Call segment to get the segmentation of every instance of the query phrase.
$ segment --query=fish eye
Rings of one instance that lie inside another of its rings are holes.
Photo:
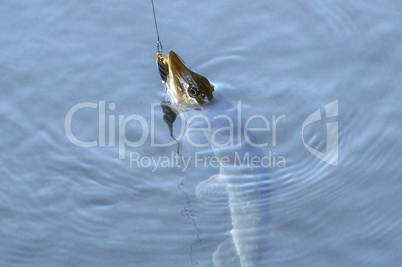
[[[188,91],[188,94],[192,97],[197,97],[198,95],[198,90],[197,92],[196,88],[192,87],[190,87]]]

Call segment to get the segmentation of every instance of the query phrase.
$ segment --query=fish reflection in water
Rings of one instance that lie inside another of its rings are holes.
[[[250,164],[249,160],[244,164],[235,164],[236,160],[246,155],[249,159],[256,157],[260,159],[265,156],[262,149],[251,145],[240,135],[243,131],[242,126],[236,124],[237,109],[217,93],[213,98],[215,86],[209,82],[207,78],[190,70],[179,56],[174,51],[170,51],[167,57],[160,52],[157,53],[156,62],[161,76],[162,82],[166,84],[166,92],[170,98],[170,105],[164,104],[165,121],[167,122],[172,133],[173,122],[177,113],[184,117],[187,123],[186,128],[201,128],[208,129],[208,131],[192,131],[192,140],[201,140],[207,137],[217,159],[225,159],[225,164],[220,164],[219,173],[200,183],[195,190],[198,198],[208,198],[212,191],[223,190],[227,192],[232,225],[231,236],[219,245],[213,256],[214,266],[225,266],[236,261],[241,263],[241,267],[262,266],[267,253],[268,238],[270,182],[266,168]],[[180,139],[181,144],[187,140]]]

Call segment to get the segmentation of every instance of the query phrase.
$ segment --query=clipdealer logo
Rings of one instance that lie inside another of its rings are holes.
[[[303,123],[302,128],[302,140],[303,144],[309,152],[319,159],[333,166],[338,166],[338,121],[326,123],[326,147],[324,152],[319,151],[313,148],[306,143],[304,137],[304,131],[305,127],[313,123],[320,122],[323,118],[322,118],[320,109],[317,109],[306,118]],[[338,99],[325,105],[325,118],[338,117]]]

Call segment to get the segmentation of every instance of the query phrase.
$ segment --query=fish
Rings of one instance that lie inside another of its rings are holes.
[[[238,115],[236,107],[215,91],[216,87],[205,77],[189,69],[176,52],[170,51],[167,58],[159,51],[156,56],[156,64],[159,70],[162,83],[166,84],[166,94],[170,97],[172,110],[183,115],[186,120],[196,124],[196,127],[210,127],[210,131],[199,134],[206,134],[208,139],[215,138],[214,141],[225,139],[224,131],[220,131],[220,135],[211,136],[211,133],[224,128],[232,127],[233,144],[224,146],[210,144],[214,154],[219,158],[228,157],[231,163],[227,166],[220,166],[218,173],[200,183],[196,188],[195,193],[198,198],[207,200],[214,195],[225,195],[230,211],[232,227],[229,238],[220,244],[213,255],[213,266],[225,266],[237,261],[243,267],[264,266],[264,262],[268,249],[267,241],[269,233],[267,226],[270,218],[268,201],[271,193],[271,181],[266,168],[259,166],[236,166],[232,164],[239,153],[246,154],[250,157],[263,157],[264,150],[252,146],[238,134],[243,130],[243,126],[224,119],[224,115],[232,119]],[[201,125],[190,118],[199,115],[209,119],[210,125]]]
[[[156,57],[156,61],[161,77],[162,83],[166,83],[167,87],[166,91],[170,97],[171,101],[175,104],[183,105],[185,106],[206,104],[212,101],[213,97],[213,92],[215,89],[215,85],[210,83],[207,78],[189,69],[177,53],[172,50],[169,52],[167,57],[160,52],[157,53]]]

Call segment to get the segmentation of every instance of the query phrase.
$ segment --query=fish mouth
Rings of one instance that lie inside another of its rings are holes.
[[[168,57],[163,56],[162,73],[161,71],[160,64],[158,64],[162,78],[162,74],[166,73],[166,92],[170,97],[173,103],[187,106],[190,105],[197,105],[206,104],[212,101],[213,97],[213,91],[215,90],[215,86],[209,82],[207,78],[189,69],[177,53],[173,51],[169,51]]]

